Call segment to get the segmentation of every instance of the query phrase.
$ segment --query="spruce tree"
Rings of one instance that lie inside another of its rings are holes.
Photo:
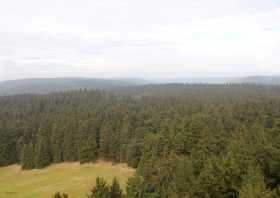
[[[99,140],[99,151],[100,155],[102,158],[109,159],[110,155],[110,151],[111,137],[112,132],[113,134],[113,129],[111,123],[112,122],[106,122],[103,127],[100,131]]]
[[[51,158],[49,144],[47,132],[41,127],[40,127],[37,135],[35,147],[35,167],[38,168],[42,168],[48,166],[51,162]]]
[[[137,167],[141,157],[140,145],[137,141],[137,139],[132,139],[128,145],[127,148],[127,161],[126,161],[128,165],[129,166],[134,168],[138,168]]]
[[[256,164],[252,163],[249,167],[246,174],[243,179],[241,188],[239,192],[239,198],[272,198],[274,197],[273,192],[272,192],[267,188],[265,183],[264,181],[264,177],[260,169]]]
[[[2,134],[0,130],[0,166],[3,166],[8,165],[14,162],[16,157],[14,141],[7,132],[6,132]]]
[[[68,198],[69,197],[67,193],[63,193],[61,196],[60,192],[56,192],[54,196],[52,197],[55,198]]]
[[[35,168],[34,157],[34,147],[32,143],[28,143],[30,144],[24,144],[22,149],[21,152],[21,165],[22,169],[25,169],[26,170]]]
[[[83,121],[80,127],[79,132],[79,143],[78,149],[79,159],[80,163],[93,162],[97,159],[98,150],[97,146],[96,135],[96,130],[94,126],[93,128],[93,124],[88,121]]]
[[[112,185],[110,187],[110,198],[121,198],[122,196],[122,190],[121,190],[119,182],[115,176],[112,181]]]
[[[51,131],[50,142],[51,146],[52,160],[54,163],[58,163],[63,161],[63,136],[64,126],[61,124],[62,120],[59,120],[55,119],[52,125]]]
[[[96,138],[89,138],[85,140],[84,140],[79,147],[79,159],[80,163],[94,162],[97,158],[97,145],[95,139]]]
[[[91,198],[110,198],[110,189],[108,185],[104,179],[100,177],[97,177],[96,179],[96,183],[94,187],[92,188],[90,194],[86,197]]]
[[[63,160],[66,161],[77,161],[78,159],[78,150],[77,146],[78,146],[77,130],[78,126],[77,119],[75,115],[71,115],[71,118],[66,120],[64,124],[65,126],[64,132],[63,147]]]

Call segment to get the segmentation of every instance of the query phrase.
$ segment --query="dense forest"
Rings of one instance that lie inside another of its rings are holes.
[[[4,96],[0,97],[0,165],[4,166],[15,163],[20,163],[23,169],[43,168],[52,163],[67,161],[93,162],[99,159],[109,160],[117,163],[124,162],[137,169],[136,175],[128,180],[126,197],[160,198],[263,198],[280,197],[280,86],[240,85],[230,84],[226,85],[178,84],[170,85],[148,85],[136,87],[118,88],[106,91],[98,90],[81,90],[53,93],[42,95],[24,95]]]

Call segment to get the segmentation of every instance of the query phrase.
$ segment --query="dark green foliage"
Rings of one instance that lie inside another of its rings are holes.
[[[99,147],[100,157],[107,159],[111,158],[110,157],[110,146],[113,133],[113,128],[111,123],[109,122],[107,123],[105,123],[103,128],[100,131],[99,143]]]
[[[49,144],[48,138],[47,136],[47,132],[45,132],[40,126],[37,136],[35,146],[34,155],[34,159],[35,167],[40,168],[42,168],[48,166],[51,162],[51,156]]]
[[[266,185],[264,181],[264,176],[263,176],[259,167],[253,164],[249,166],[246,174],[243,178],[242,185],[240,189],[239,196],[241,198],[272,198],[274,197],[273,192],[266,188]]]
[[[180,157],[176,162],[176,168],[172,171],[174,171],[174,189],[175,195],[176,193],[178,197],[192,197],[192,192],[194,187],[195,189],[195,178],[193,165],[191,159],[188,157]]]
[[[98,150],[96,136],[96,132],[94,128],[94,127],[91,126],[92,124],[88,122],[83,122],[84,125],[80,127],[80,133],[79,131],[80,136],[79,145],[79,159],[80,163],[93,162],[97,159]]]
[[[120,187],[119,180],[118,182],[117,178],[113,178],[112,183],[112,185],[110,187],[110,198],[121,198],[122,196],[122,191]]]
[[[93,142],[86,142],[85,144],[80,146],[80,147],[79,159],[80,163],[94,162],[96,160],[96,156],[97,150],[96,146],[92,146],[91,143]]]
[[[64,122],[61,120],[54,120],[54,121],[51,127],[50,142],[51,146],[52,160],[53,162],[58,163],[63,161],[63,146],[64,136],[63,131],[64,129],[60,122]]]
[[[20,154],[20,148],[18,148],[19,138],[19,132],[23,130],[23,126],[21,122],[14,123],[14,120],[8,120],[6,115],[2,115],[2,117],[0,112],[0,166],[4,166],[12,164],[19,161],[20,157],[19,152]],[[1,104],[0,107],[1,109]]]
[[[234,198],[250,196],[279,197],[280,179],[280,86],[232,85],[193,85],[171,84],[169,85],[151,85],[140,87],[115,89],[110,92],[81,90],[43,95],[23,95],[4,97],[0,97],[0,165],[6,165],[14,163],[21,163],[23,169],[42,168],[54,162],[70,161],[91,162],[101,158],[115,162],[124,162],[137,169],[136,175],[129,179],[127,187],[127,197],[196,198]],[[118,182],[114,181],[112,187],[100,178],[92,192],[92,197],[101,196],[110,197],[110,192],[114,192],[114,197],[120,197],[121,193]]]
[[[143,179],[138,175],[135,176],[130,178],[129,177],[127,184],[126,190],[128,198],[129,197],[135,197],[139,198],[142,197],[143,191],[142,193],[143,189]]]
[[[135,177],[129,178],[127,185],[127,197],[132,198],[147,198],[145,197],[152,198],[159,198],[164,197],[160,195],[160,192],[156,192],[155,188],[151,183],[145,182],[143,178],[141,176],[137,175],[133,176]]]
[[[198,186],[196,186],[197,190],[193,193],[199,197],[204,197],[227,198],[234,198],[238,196],[238,192],[239,186],[241,182],[241,173],[238,164],[232,155],[229,152],[225,157],[219,158],[212,158],[208,160],[198,178]]]
[[[29,143],[30,144],[24,144],[22,149],[21,152],[21,165],[22,169],[26,169],[26,170],[35,168],[34,153],[34,148],[33,144]]]
[[[68,198],[69,197],[67,193],[63,193],[62,195],[58,192],[57,191],[53,197],[54,198]]]
[[[264,127],[269,128],[273,128],[274,124],[274,121],[272,117],[270,116],[266,116],[264,122]]]
[[[100,177],[97,177],[95,186],[92,188],[90,194],[86,197],[91,198],[122,198],[123,196],[122,190],[121,190],[119,182],[117,179],[118,178],[113,178],[112,183],[111,185],[107,184],[107,183],[104,178]]]
[[[100,177],[97,177],[96,179],[96,183],[94,187],[91,190],[90,195],[86,196],[89,198],[110,198],[110,188],[104,179]]]
[[[63,151],[63,160],[66,161],[77,161],[79,157],[78,154],[78,133],[77,135],[78,127],[78,123],[75,115],[71,115],[70,118],[65,121],[65,127],[64,134],[63,147],[62,145]]]
[[[14,163],[16,161],[16,157],[14,152],[13,149],[15,143],[13,137],[7,132],[1,133],[0,131],[0,166],[8,165]]]
[[[139,162],[141,157],[140,145],[137,141],[136,139],[132,139],[128,145],[127,146],[127,157],[126,161],[128,165],[134,168],[137,168]]]

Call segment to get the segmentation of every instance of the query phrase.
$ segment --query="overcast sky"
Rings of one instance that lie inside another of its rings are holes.
[[[190,78],[257,75],[280,75],[280,0],[43,0],[0,0],[0,80],[40,77],[80,76],[106,78],[132,77],[147,78]]]

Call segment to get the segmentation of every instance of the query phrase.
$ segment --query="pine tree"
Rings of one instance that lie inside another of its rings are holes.
[[[266,189],[266,185],[264,181],[264,177],[260,169],[257,165],[251,164],[248,169],[246,174],[243,179],[242,186],[239,192],[239,197],[242,198],[272,198],[274,197],[272,192],[267,188]]]
[[[12,122],[12,127],[9,127],[8,124],[8,119],[4,117],[2,119],[0,116],[0,166],[4,166],[12,164],[18,161],[19,159],[20,152],[18,152],[17,147],[17,139],[16,132],[22,130],[23,126],[17,126],[18,124]]]
[[[179,197],[191,197],[192,191],[194,187],[195,178],[194,174],[193,165],[191,159],[188,157],[181,157],[177,160],[176,164],[176,167],[174,171],[175,173],[174,186],[176,193]],[[171,183],[170,186],[172,185]]]
[[[76,115],[71,115],[71,119],[67,119],[64,124],[65,124],[63,147],[63,160],[66,161],[77,161],[78,159],[78,150],[77,146],[78,144],[77,139],[78,141],[77,134],[78,123],[77,120]]]
[[[52,160],[53,162],[58,163],[63,161],[63,129],[64,131],[63,125],[60,124],[62,123],[57,120],[56,119],[53,123],[51,131],[50,142],[51,146]]]
[[[122,196],[122,191],[120,187],[119,180],[118,182],[117,178],[113,178],[111,187],[110,188],[110,198],[121,198]]]
[[[42,168],[48,166],[51,162],[51,158],[49,144],[47,132],[41,127],[40,127],[37,135],[35,147],[35,167],[38,168]]]
[[[2,134],[0,130],[0,166],[3,166],[8,165],[14,162],[16,157],[15,149],[14,147],[14,143],[11,137],[8,136],[10,135],[6,132]]]
[[[22,169],[25,169],[26,170],[35,168],[34,157],[34,148],[33,144],[29,143],[30,144],[24,144],[22,149],[21,152],[21,165]]]
[[[131,198],[161,198],[160,194],[157,192],[155,192],[153,186],[152,186],[139,175],[137,173],[136,175],[128,179],[126,190],[127,194],[126,193],[126,197]]]
[[[110,198],[110,189],[106,182],[103,178],[99,177],[96,178],[96,183],[94,187],[92,189],[90,193],[91,194],[86,197],[90,198]]]
[[[138,164],[140,160],[141,156],[140,146],[136,139],[132,139],[128,145],[127,148],[127,161],[126,161],[128,165],[129,166],[135,168],[137,168]]]
[[[143,189],[144,184],[143,184],[144,182],[142,178],[137,174],[134,176],[129,178],[127,184],[126,188],[127,196],[128,197],[135,198],[133,197],[138,198],[142,198],[144,194],[144,187]]]
[[[60,192],[56,192],[54,196],[52,197],[55,198],[68,198],[69,197],[67,193],[63,193],[61,196]]]
[[[210,196],[208,197],[223,198],[233,198],[237,197],[238,193],[238,188],[241,181],[241,172],[237,161],[231,152],[228,152],[225,156],[221,158],[215,157],[208,159],[204,166],[204,167],[199,176],[198,181],[199,185],[196,186],[196,194],[199,194],[200,197],[205,197]]]
[[[111,135],[113,131],[113,129],[111,123],[112,122],[106,122],[101,130],[100,129],[99,150],[100,156],[106,159],[109,159],[110,155],[110,149],[111,139]]]
[[[61,196],[59,192],[56,192],[54,196],[54,198],[63,198],[62,195]]]
[[[79,137],[80,135],[79,141],[79,145],[78,149],[79,155],[79,159],[80,163],[93,162],[97,159],[98,150],[97,146],[96,135],[96,131],[94,127],[93,128],[93,124],[88,121],[84,121],[81,125],[80,129],[79,130]]]
[[[79,159],[80,163],[94,162],[97,158],[97,145],[95,139],[96,138],[89,138],[85,140],[84,140],[79,147]]]

